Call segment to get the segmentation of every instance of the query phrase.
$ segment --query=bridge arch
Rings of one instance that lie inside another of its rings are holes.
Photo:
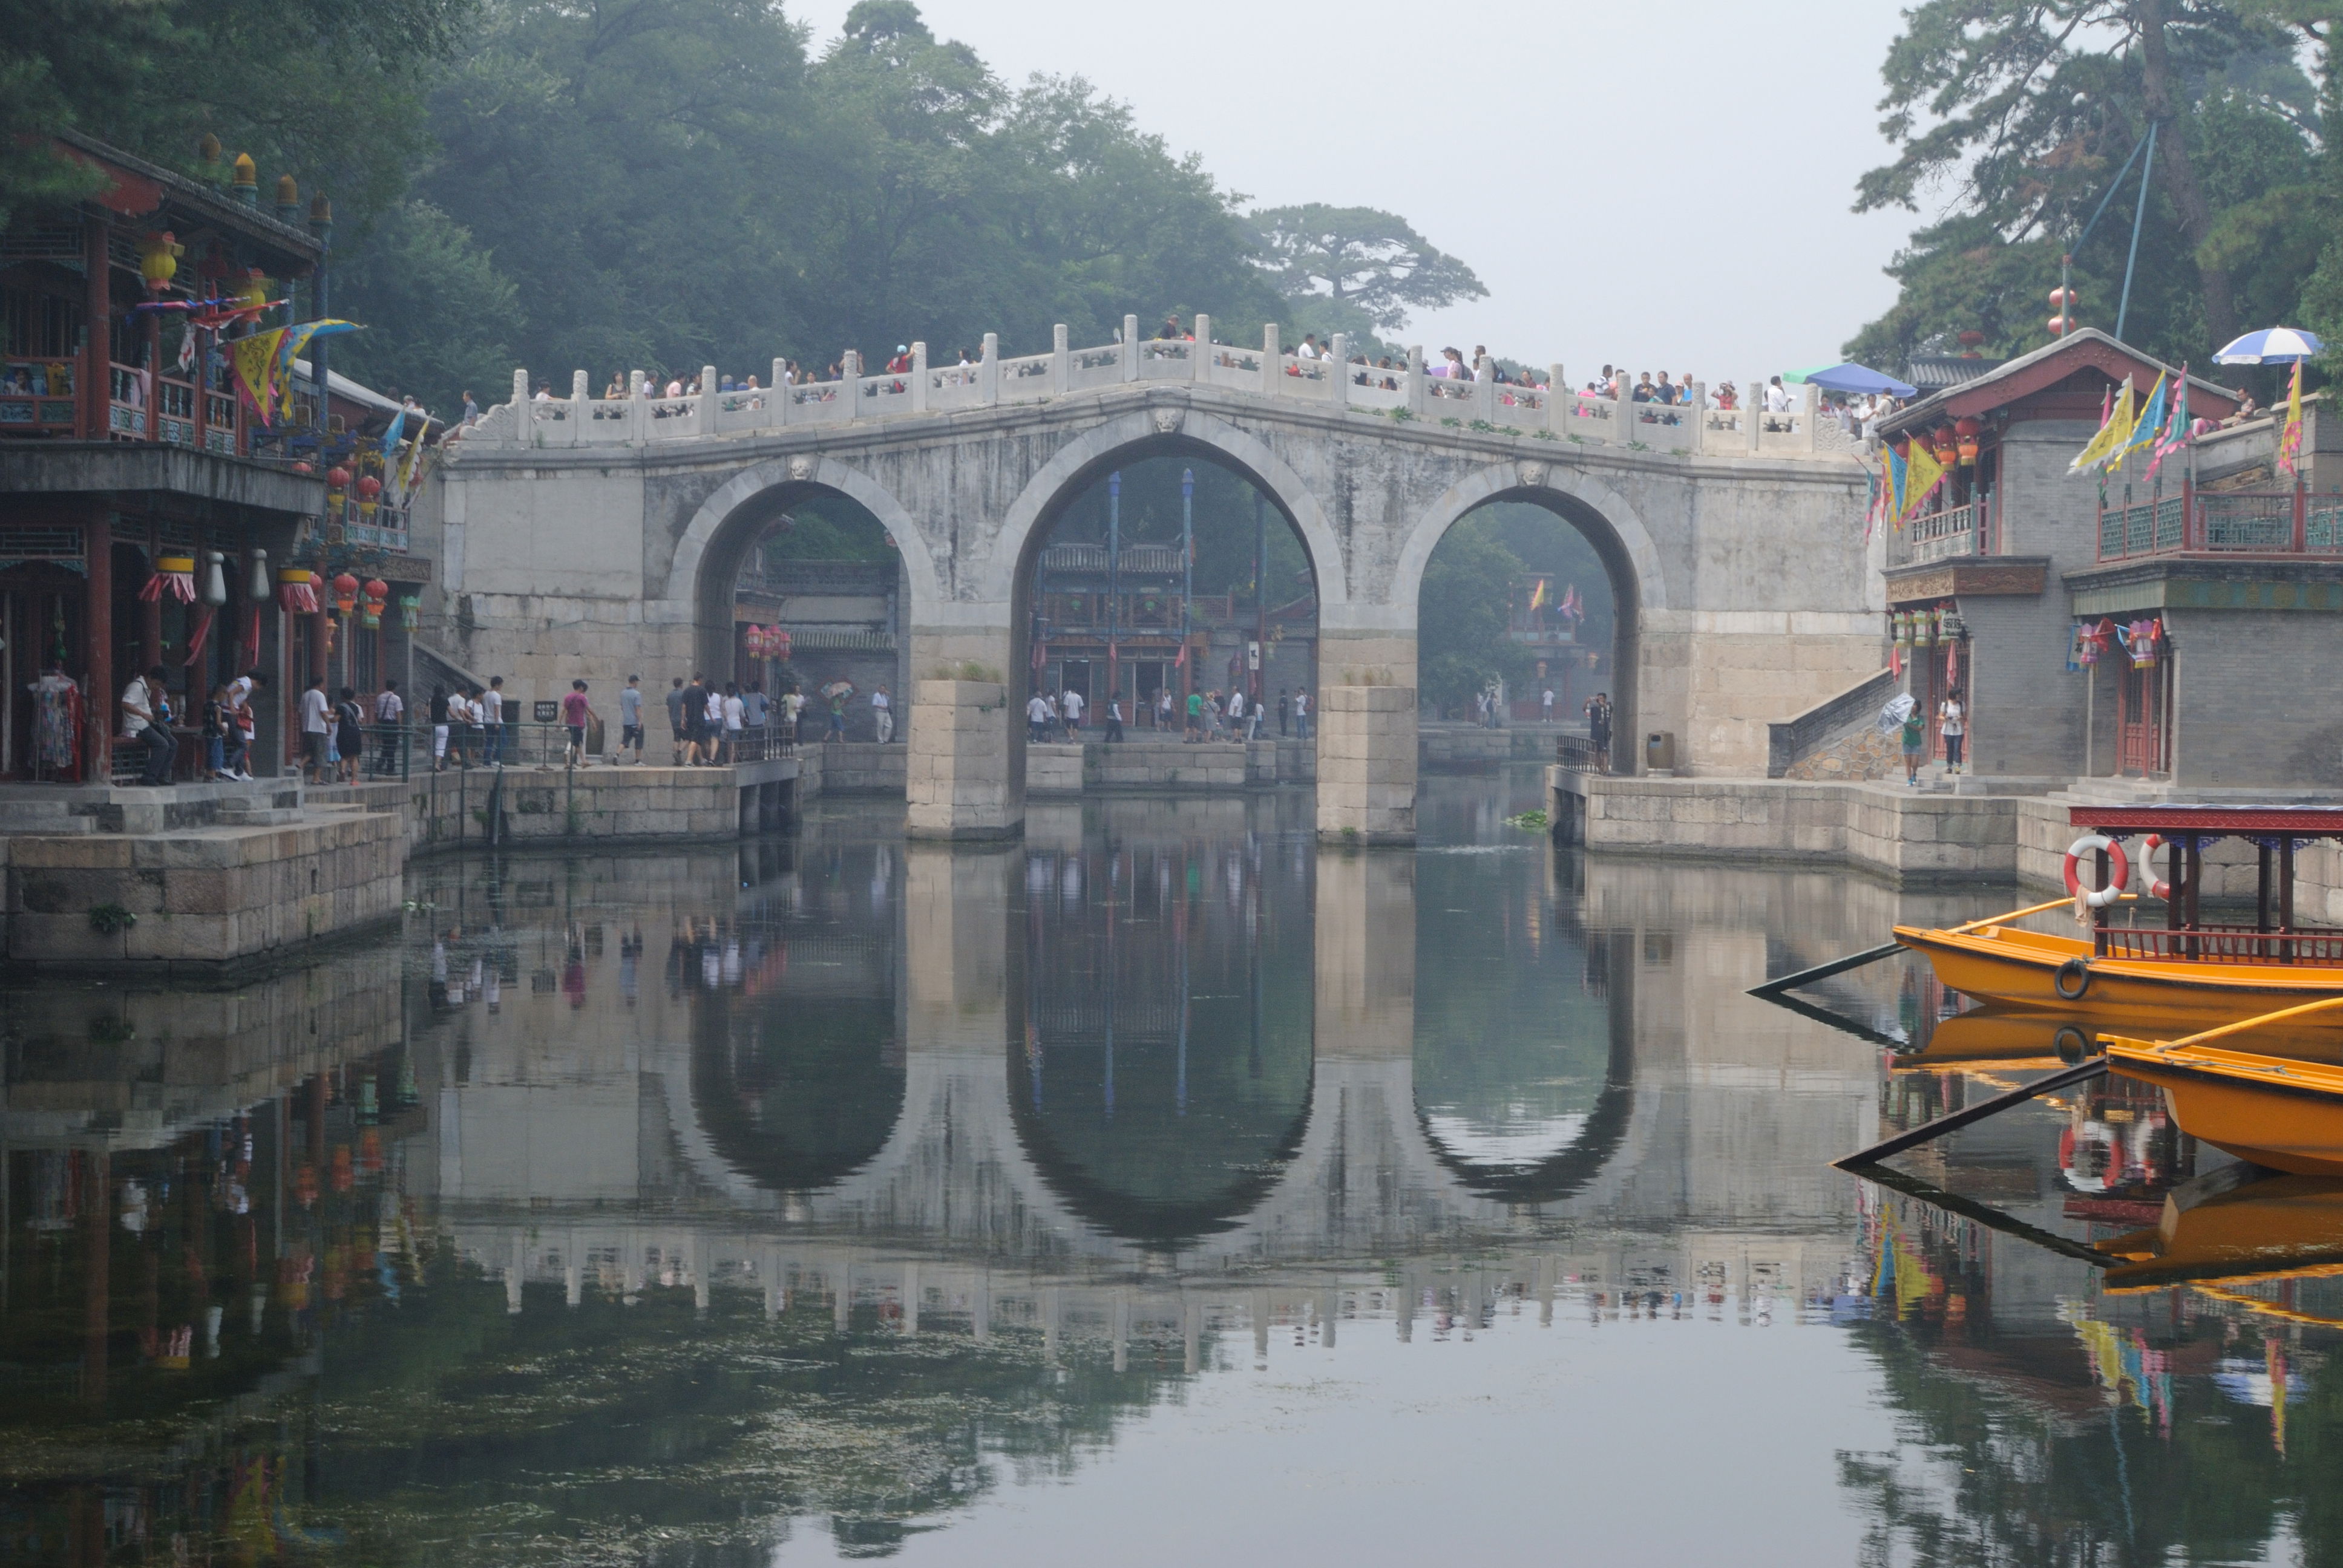
[[[663,594],[673,614],[697,627],[699,663],[709,669],[729,668],[734,583],[747,551],[767,525],[794,504],[816,494],[831,493],[855,502],[879,520],[904,563],[913,623],[929,618],[922,613],[945,598],[945,588],[927,538],[902,503],[866,472],[831,457],[802,454],[760,463],[740,471],[700,503],[677,541]]]
[[[990,558],[984,567],[977,598],[990,603],[1015,603],[1033,555],[1063,510],[1101,474],[1118,464],[1147,457],[1193,454],[1213,458],[1241,475],[1268,497],[1298,532],[1312,562],[1320,608],[1348,603],[1348,567],[1339,538],[1311,487],[1263,442],[1237,427],[1194,407],[1162,404],[1117,417],[1071,438],[1029,480],[1004,515]]]
[[[1614,671],[1610,684],[1614,701],[1614,757],[1624,758],[1638,729],[1636,690],[1640,671],[1644,617],[1669,609],[1666,583],[1657,547],[1633,503],[1604,481],[1579,470],[1538,459],[1484,467],[1455,483],[1437,498],[1408,531],[1393,568],[1389,603],[1403,625],[1417,628],[1419,593],[1433,553],[1450,529],[1473,511],[1496,501],[1516,501],[1540,507],[1581,533],[1600,558],[1611,587],[1614,618]]]

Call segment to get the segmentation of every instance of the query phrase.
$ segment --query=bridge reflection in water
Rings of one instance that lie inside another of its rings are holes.
[[[7,993],[6,1243],[0,1555],[35,1562],[219,1560],[297,1553],[327,1561],[759,1561],[811,1515],[836,1550],[883,1553],[1032,1468],[1063,1475],[1211,1372],[1330,1352],[1372,1369],[1382,1347],[1635,1320],[1814,1330],[1857,1346],[1847,1402],[1805,1491],[1777,1502],[1884,1542],[1918,1539],[1964,1509],[1944,1453],[2016,1485],[2031,1442],[2092,1472],[2122,1460],[2178,1497],[2195,1484],[2173,1456],[2101,1446],[2073,1422],[2113,1404],[2147,1442],[2222,1405],[2189,1372],[2282,1396],[2311,1361],[2229,1324],[2177,1344],[2087,1267],[1829,1172],[1822,1161],[1950,1092],[1944,1081],[1883,1076],[1872,1049],[1740,994],[1758,976],[1828,955],[1883,924],[1964,906],[1799,872],[1695,870],[1575,859],[1503,823],[1536,789],[1492,778],[1435,784],[1421,851],[1322,849],[1303,800],[1091,801],[1036,810],[1016,849],[905,845],[890,820],[832,809],[797,839],[706,853],[433,864],[417,871],[408,944],[212,994]],[[2120,1094],[2071,1108],[2079,1126],[2137,1128],[2142,1166],[2120,1191],[2061,1151],[2059,1108],[1946,1143],[1931,1177],[2034,1206],[2146,1204],[2188,1157]],[[2071,1508],[2046,1491],[2007,1508],[2009,1542],[2207,1539]],[[1656,1393],[1684,1413],[1817,1353],[1756,1339]],[[1889,1029],[1942,1007],[1884,970],[1844,981],[1838,1004]],[[1882,1398],[1934,1434],[1910,1454],[1863,1440]],[[2237,1459],[2276,1517],[2288,1480],[2255,1452]]]

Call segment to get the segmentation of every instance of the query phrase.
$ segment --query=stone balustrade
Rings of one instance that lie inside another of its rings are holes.
[[[1136,316],[1126,316],[1119,342],[1076,349],[1060,324],[1051,352],[1003,359],[996,333],[984,335],[980,359],[972,364],[930,365],[925,343],[912,345],[909,371],[866,374],[858,353],[844,355],[842,379],[784,385],[785,361],[772,360],[770,384],[758,388],[662,397],[636,372],[626,397],[592,398],[586,371],[577,371],[567,399],[532,394],[526,370],[515,371],[513,400],[494,408],[466,437],[466,443],[510,447],[633,447],[1015,405],[1030,405],[1141,383],[1178,383],[1473,431],[1670,453],[1771,457],[1851,454],[1860,444],[1819,410],[1816,388],[1801,386],[1798,404],[1788,412],[1709,408],[1703,383],[1681,405],[1640,404],[1569,389],[1563,366],[1552,365],[1544,387],[1447,378],[1428,371],[1421,347],[1411,348],[1404,367],[1350,363],[1347,337],[1335,334],[1330,357],[1308,358],[1283,350],[1277,324],[1266,326],[1259,348],[1212,342],[1209,317],[1198,315],[1192,339],[1141,339]],[[712,388],[719,379],[713,366],[703,368],[699,385]]]

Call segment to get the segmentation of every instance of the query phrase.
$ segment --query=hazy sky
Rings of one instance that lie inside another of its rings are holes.
[[[1191,0],[1173,7],[1101,5],[1094,0],[920,0],[935,33],[968,43],[1012,84],[1035,72],[1081,75],[1133,106],[1140,123],[1263,206],[1315,200],[1395,210],[1478,272],[1488,298],[1412,321],[1405,340],[1473,347],[1538,364],[1559,359],[1579,385],[1604,360],[1715,381],[1835,361],[1843,342],[1895,297],[1882,268],[1916,224],[1912,214],[1851,214],[1854,179],[1886,154],[1875,128],[1879,65],[1900,17],[1887,0],[1825,5],[1809,0]],[[835,35],[851,0],[799,0],[794,14],[815,27],[817,48]]]

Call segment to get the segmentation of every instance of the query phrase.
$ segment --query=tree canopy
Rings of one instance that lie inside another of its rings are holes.
[[[1253,214],[1265,266],[1286,299],[1299,303],[1322,300],[1331,307],[1329,330],[1400,329],[1413,308],[1436,308],[1485,297],[1488,292],[1467,265],[1436,249],[1398,215],[1372,208],[1312,203],[1263,209]]]
[[[2115,328],[2136,212],[2141,235],[2124,336],[2161,357],[2202,364],[2236,332],[2277,324],[2343,326],[2343,266],[2332,126],[2338,111],[2328,42],[2337,0],[1926,0],[1911,9],[1883,67],[1882,129],[1898,156],[1858,182],[1856,210],[1922,206],[1950,194],[1948,211],[1916,233],[1887,269],[1901,286],[1897,302],[1845,346],[1851,357],[1896,365],[1918,353],[1956,351],[1962,333],[1982,334],[1984,352],[2006,356],[2041,345],[2062,256],[2071,254],[2081,321]]]

